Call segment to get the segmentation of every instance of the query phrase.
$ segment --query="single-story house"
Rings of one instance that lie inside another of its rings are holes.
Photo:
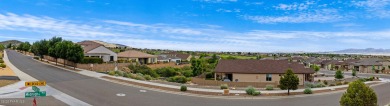
[[[388,67],[389,64],[390,66],[390,62],[389,61],[377,58],[365,58],[367,59],[362,59],[358,61],[354,62],[351,62],[349,67],[354,69],[358,71],[358,72],[367,73],[375,73],[375,70],[382,70],[382,68],[384,68]]]
[[[129,50],[122,52],[118,53],[118,57],[120,61],[121,60],[132,61],[137,62],[141,64],[144,64],[157,63],[157,56],[153,55],[138,51],[134,50]]]
[[[164,53],[160,55],[165,55],[171,57],[176,57],[181,59],[181,61],[190,61],[192,57],[192,55],[188,54],[179,53],[175,52],[171,52],[167,53]]]
[[[157,61],[162,63],[167,62],[171,62],[180,63],[182,59],[178,57],[170,55],[159,55],[158,54]]]
[[[299,78],[299,85],[303,85],[305,81],[312,81],[313,79],[312,74],[316,73],[315,72],[314,70],[310,68],[306,68],[304,65],[297,62],[291,62],[287,60],[220,60],[215,69],[215,80],[220,79],[224,80],[227,79],[234,82],[274,82],[279,83],[281,75],[282,76],[289,69],[291,69]]]
[[[80,44],[84,51],[84,56],[87,57],[95,57],[102,58],[103,62],[117,61],[117,54],[109,49],[105,47],[104,46],[104,45],[91,41],[83,41],[76,44]]]

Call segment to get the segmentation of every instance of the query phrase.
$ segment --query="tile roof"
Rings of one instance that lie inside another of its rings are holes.
[[[178,57],[182,59],[187,59],[189,56],[190,58],[190,54],[176,54],[176,57]]]
[[[362,59],[358,61],[354,62],[351,62],[351,65],[359,66],[364,65],[362,66],[366,66],[379,65],[383,65],[380,63],[379,62],[385,61],[383,59],[373,58],[365,58],[367,59]]]
[[[158,57],[154,55],[153,55],[138,51],[134,50],[129,50],[122,52],[118,53],[118,57],[133,58],[149,58]]]
[[[216,67],[215,72],[226,73],[238,73],[257,74],[266,74],[268,73],[281,74],[285,73],[287,69],[292,69],[293,72],[302,74],[303,73],[311,74],[314,73],[314,70],[310,68],[305,68],[303,64],[299,64],[298,62],[290,62],[287,60],[220,60],[217,66]]]
[[[84,41],[76,43],[80,45],[81,45],[84,51],[84,53],[87,53],[92,50],[101,46],[102,46],[104,45],[91,41]]]

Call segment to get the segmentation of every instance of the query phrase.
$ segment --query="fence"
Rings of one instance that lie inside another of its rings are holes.
[[[265,85],[273,85],[275,88],[278,84],[278,82],[228,82],[220,81],[210,80],[206,80],[202,78],[197,78],[195,77],[191,79],[191,82],[199,85],[208,86],[220,86],[222,84],[227,84],[228,86],[235,87],[245,87],[252,86],[258,88],[263,88],[267,86]]]
[[[101,64],[93,64],[91,68],[91,64],[76,64],[76,65],[77,68],[89,70],[96,71],[100,72],[107,71],[115,70],[115,63],[105,63]],[[69,61],[59,58],[57,60],[58,64],[64,64],[65,61],[65,65],[72,66],[74,66],[75,64],[73,62]],[[117,66],[118,70],[124,67],[126,67],[130,65],[131,64],[133,63],[117,63]],[[44,59],[54,62],[56,61],[56,59],[50,56],[46,56],[45,54]]]

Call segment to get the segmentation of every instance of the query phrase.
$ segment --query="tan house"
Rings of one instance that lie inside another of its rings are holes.
[[[84,41],[76,43],[80,45],[81,45],[84,51],[84,56],[87,57],[95,57],[102,58],[102,59],[104,62],[117,61],[117,54],[104,46],[104,45],[91,41]]]
[[[215,80],[219,80],[237,82],[274,82],[279,83],[280,77],[289,69],[291,69],[299,78],[299,85],[303,85],[305,81],[309,81],[313,79],[311,74],[314,74],[315,72],[313,69],[309,68],[305,68],[304,65],[297,62],[290,62],[287,60],[220,60],[216,67],[215,72]]]
[[[137,62],[141,64],[144,64],[157,63],[157,56],[148,54],[146,53],[134,50],[129,50],[122,52],[118,53],[118,57],[120,61],[121,60],[132,61]]]
[[[191,56],[193,55],[180,53],[174,52],[170,52],[168,53],[164,53],[160,55],[165,55],[167,57],[175,57],[180,58],[181,61],[191,61],[189,60],[193,57]]]
[[[351,62],[349,67],[355,69],[359,72],[364,73],[375,73],[375,70],[378,70],[378,72],[381,72],[382,68],[383,70],[387,70],[389,68],[390,62],[387,60],[375,58],[365,58],[367,59],[362,59],[358,61],[354,62]]]

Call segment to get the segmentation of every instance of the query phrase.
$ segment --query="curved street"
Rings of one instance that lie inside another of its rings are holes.
[[[22,55],[14,51],[7,50],[7,52],[10,62],[16,67],[27,74],[39,80],[46,80],[48,85],[58,90],[89,104],[99,106],[123,106],[127,105],[140,106],[209,106],[260,106],[264,105],[271,106],[281,106],[285,105],[292,106],[335,106],[339,105],[339,100],[343,92],[325,94],[321,95],[289,98],[273,99],[227,99],[207,98],[197,97],[178,95],[153,91],[140,92],[140,88],[118,84],[90,77],[85,76],[72,72],[67,71],[60,69],[34,61],[30,57]],[[390,103],[390,83],[386,83],[378,86],[373,87],[378,97],[378,102],[380,106]],[[118,93],[126,94],[126,96],[117,96]]]

